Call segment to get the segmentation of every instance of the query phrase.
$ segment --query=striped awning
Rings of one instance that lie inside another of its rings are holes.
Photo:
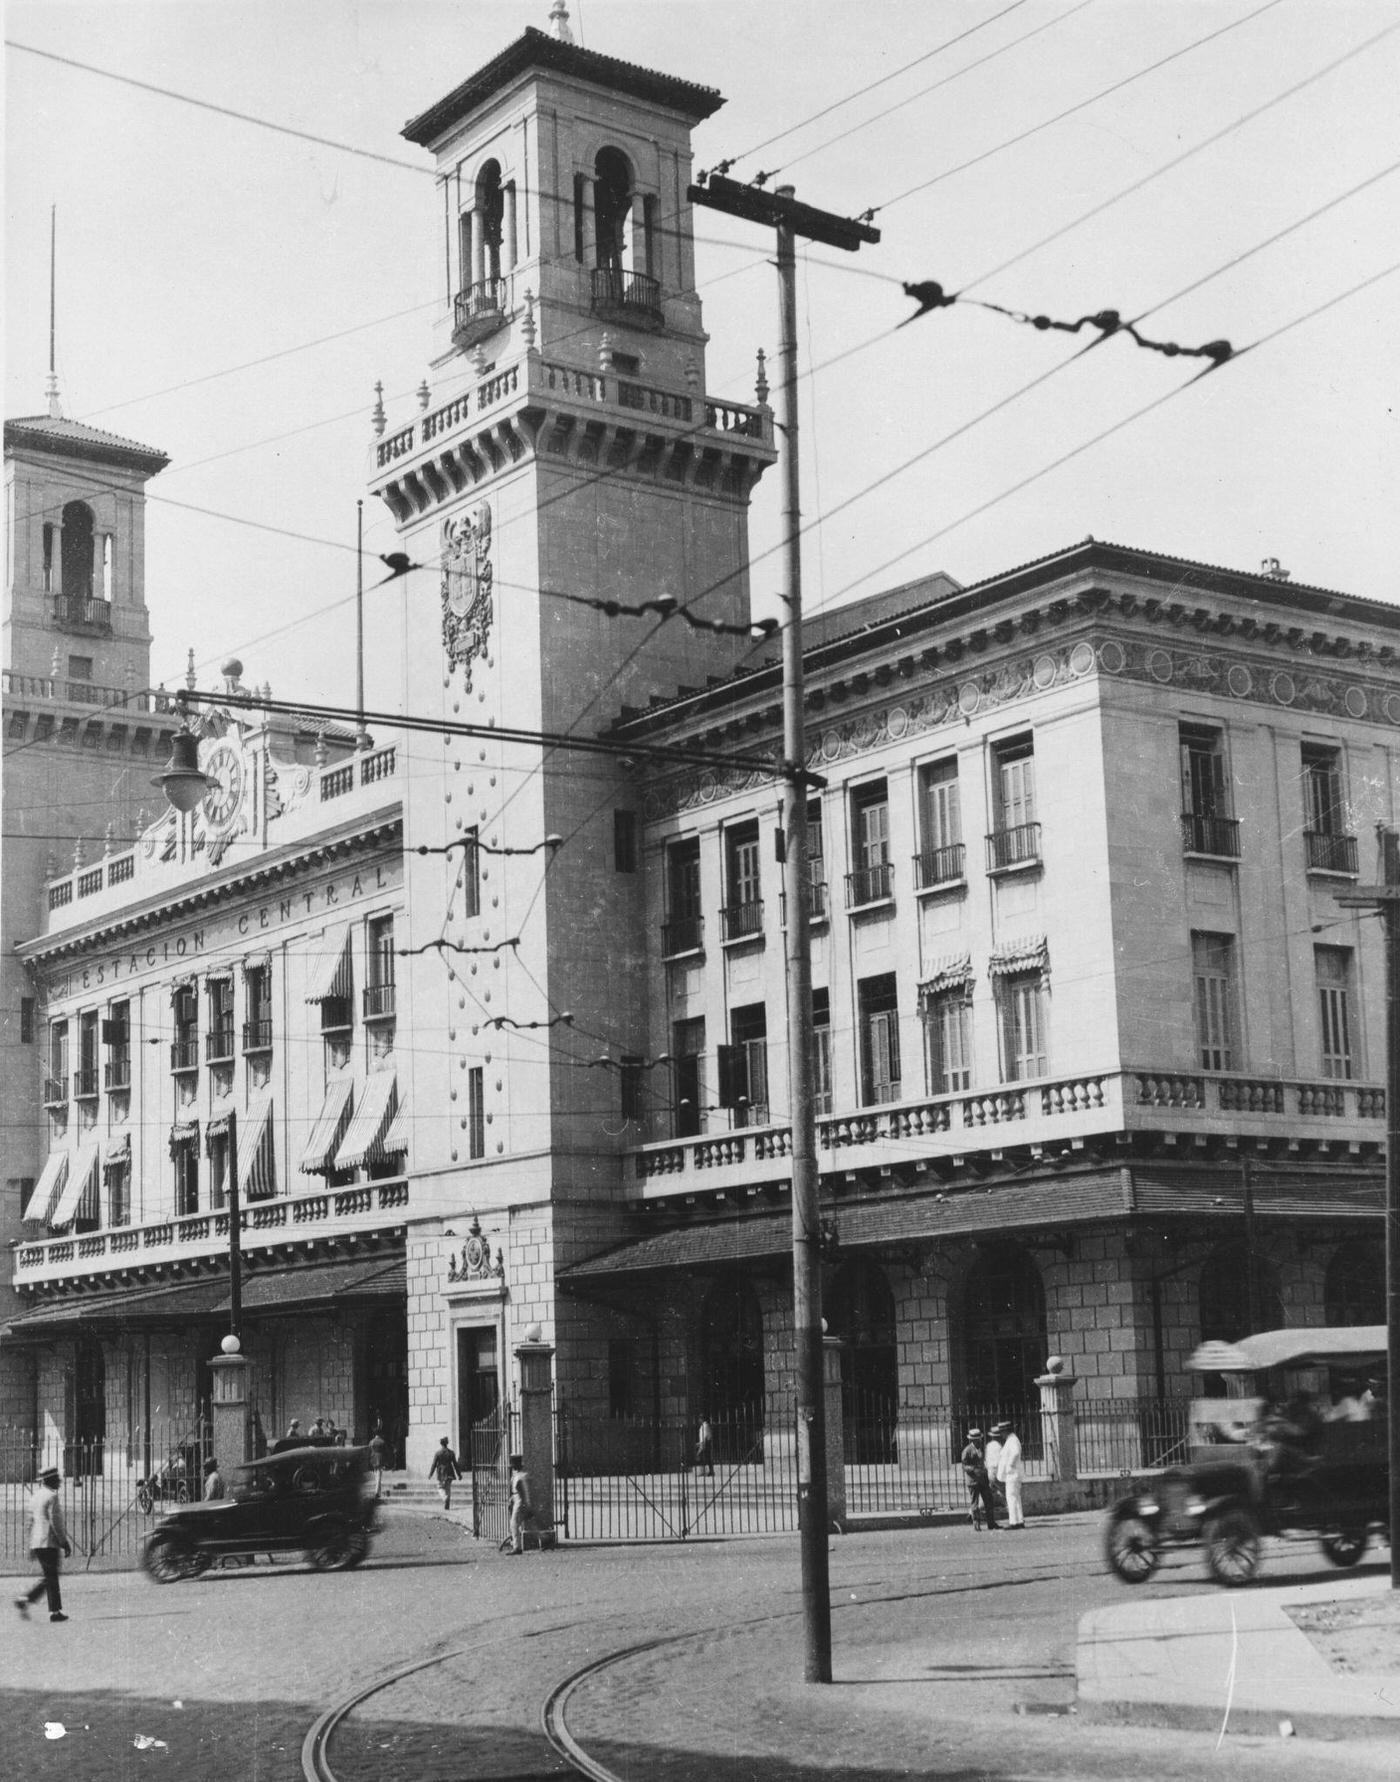
[[[322,1173],[328,1170],[345,1136],[350,1121],[353,1078],[347,1072],[331,1080],[323,1104],[300,1161],[299,1168],[304,1173]]]
[[[405,1156],[409,1148],[409,1117],[406,1101],[400,1101],[382,1143],[382,1151],[387,1156]]]
[[[198,1145],[199,1127],[197,1120],[192,1119],[185,1121],[178,1121],[172,1126],[169,1136],[169,1147],[172,1157],[180,1146]]]
[[[391,1068],[373,1073],[368,1077],[357,1109],[335,1159],[336,1169],[353,1169],[381,1159],[384,1154],[384,1140],[396,1106],[396,1071]]]
[[[131,1137],[129,1129],[122,1129],[111,1136],[104,1147],[102,1161],[104,1170],[131,1164]]]
[[[945,957],[937,961],[929,977],[919,984],[919,1000],[925,1004],[935,997],[956,991],[965,991],[971,984],[973,977],[972,961],[969,953]]]
[[[323,938],[324,950],[317,959],[305,1000],[309,1004],[322,1002],[330,998],[343,998],[351,995],[350,926],[347,922],[337,929],[327,930]]]
[[[50,1153],[22,1215],[23,1222],[47,1223],[50,1212],[66,1181],[70,1159],[67,1149]]]
[[[247,955],[241,962],[241,969],[245,975],[255,972],[266,970],[270,963],[270,953],[266,950]]]
[[[992,976],[1002,976],[1035,971],[1048,972],[1048,945],[1045,935],[1037,935],[1006,943],[993,949],[989,957],[989,970]]]
[[[57,1229],[72,1222],[87,1191],[94,1187],[100,1147],[99,1139],[93,1137],[86,1140],[79,1150],[66,1181],[49,1217],[48,1223]]]
[[[228,1134],[233,1122],[235,1111],[234,1105],[231,1100],[224,1100],[213,1104],[206,1128],[206,1153],[211,1141]]]
[[[270,1092],[265,1092],[252,1102],[243,1118],[239,1131],[238,1168],[240,1192],[249,1200],[270,1198],[276,1191],[272,1122],[271,1118],[272,1100]]]
[[[231,962],[210,969],[206,975],[206,984],[210,987],[220,984],[232,984],[234,968]]]

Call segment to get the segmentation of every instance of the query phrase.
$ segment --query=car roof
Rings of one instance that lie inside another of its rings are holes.
[[[295,1465],[318,1460],[343,1459],[349,1456],[363,1457],[367,1455],[367,1449],[361,1446],[343,1446],[323,1443],[288,1449],[283,1449],[259,1459],[238,1463],[234,1470],[244,1472],[267,1466]]]
[[[1226,1373],[1262,1371],[1276,1366],[1321,1361],[1340,1362],[1347,1360],[1380,1364],[1387,1354],[1387,1329],[1385,1324],[1347,1327],[1298,1327],[1268,1331],[1245,1337],[1234,1343],[1215,1341],[1204,1343],[1194,1351],[1187,1364],[1193,1371]]]

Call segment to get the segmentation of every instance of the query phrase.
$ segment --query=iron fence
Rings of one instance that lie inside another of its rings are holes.
[[[878,1394],[863,1394],[848,1389],[842,1396],[846,1508],[852,1514],[900,1514],[960,1510],[967,1505],[967,1486],[959,1458],[973,1428],[988,1436],[999,1423],[1012,1422],[1022,1445],[1024,1476],[1031,1479],[1049,1476],[1045,1438],[1040,1407],[1011,1402],[922,1408],[897,1405]]]
[[[1188,1458],[1189,1434],[1189,1401],[1185,1398],[1159,1399],[1075,1398],[1074,1405],[1078,1473],[1083,1474],[1125,1474],[1166,1468]]]
[[[45,1467],[58,1467],[62,1477],[59,1499],[74,1550],[72,1564],[135,1563],[157,1518],[176,1504],[201,1497],[204,1459],[211,1450],[208,1437],[196,1427],[172,1424],[132,1429],[118,1441],[65,1442],[54,1432],[0,1430],[0,1561],[21,1570],[29,1563],[29,1498],[34,1481]]]
[[[518,1439],[518,1412],[510,1403],[501,1403],[471,1428],[469,1450],[473,1513],[473,1532],[477,1538],[500,1544],[509,1532],[510,1502],[510,1472],[509,1457]]]

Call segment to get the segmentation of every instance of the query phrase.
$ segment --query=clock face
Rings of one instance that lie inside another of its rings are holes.
[[[242,759],[238,751],[227,744],[220,744],[212,750],[205,763],[206,777],[214,782],[202,803],[206,820],[212,829],[225,829],[232,825],[241,806],[244,789],[244,773]]]

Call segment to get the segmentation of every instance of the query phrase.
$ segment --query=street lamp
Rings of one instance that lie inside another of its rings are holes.
[[[152,784],[160,789],[171,807],[183,814],[188,814],[196,808],[209,790],[210,782],[198,764],[198,738],[187,728],[183,728],[172,737],[172,753],[165,769],[152,779]]]

